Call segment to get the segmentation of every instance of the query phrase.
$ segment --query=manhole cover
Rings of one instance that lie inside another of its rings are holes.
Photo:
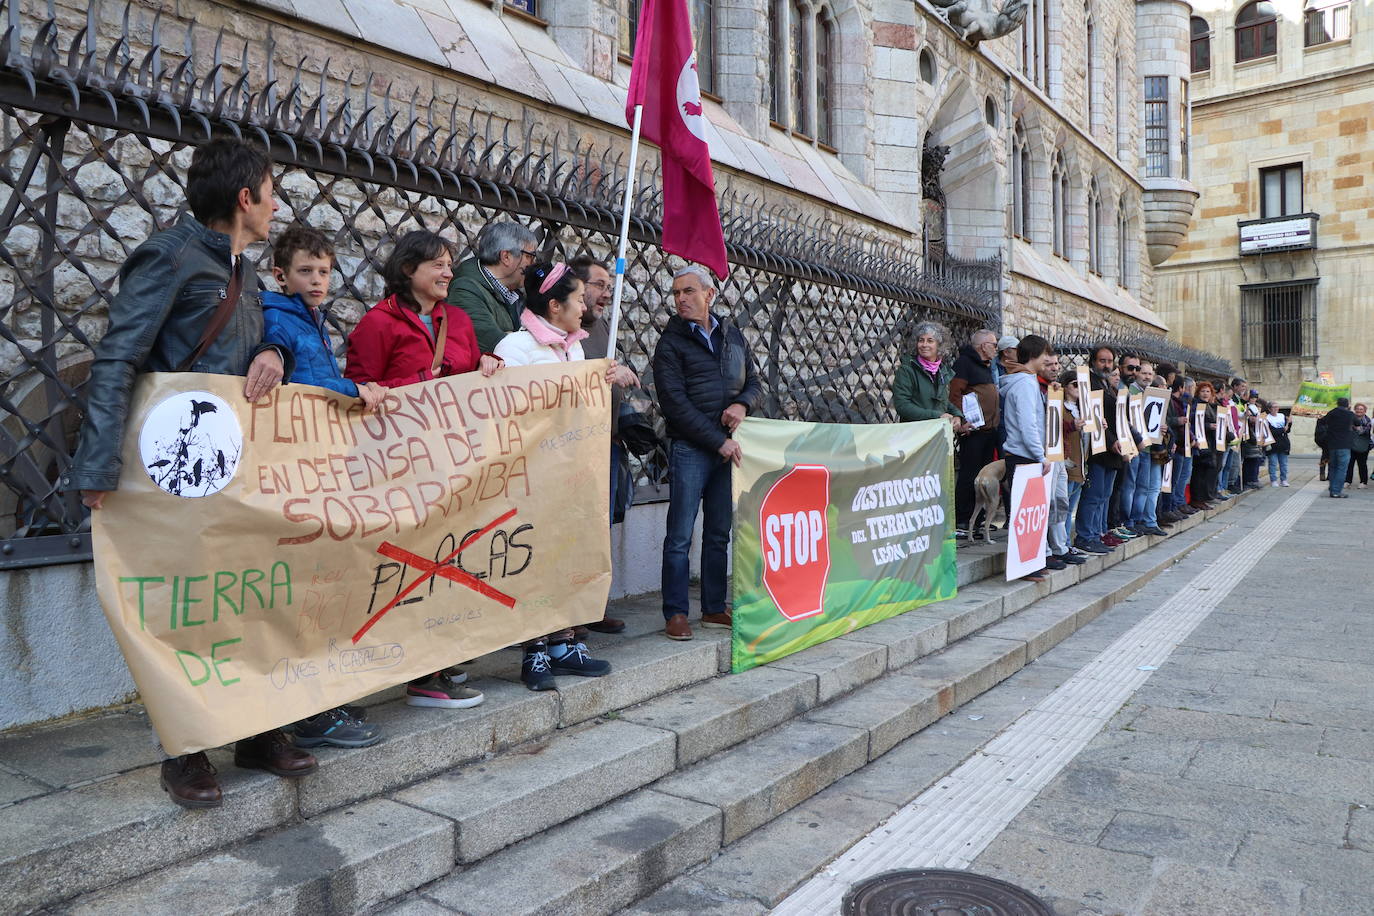
[[[1036,896],[1007,882],[963,871],[938,869],[892,871],[866,879],[852,886],[843,900],[843,916],[1054,916],[1048,906]]]

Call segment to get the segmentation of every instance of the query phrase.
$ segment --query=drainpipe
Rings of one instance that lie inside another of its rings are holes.
[[[1008,166],[1006,180],[1008,192],[1007,197],[1006,224],[1009,228],[1005,235],[1004,248],[1005,252],[1004,261],[1005,290],[999,301],[1003,315],[1005,316],[1006,304],[1010,297],[1011,275],[1014,264],[1014,248],[1013,244],[1015,203],[1014,196],[1013,170],[1015,165],[1011,158],[1015,155],[1014,144],[1014,119],[1012,115],[1012,81],[1009,70],[1004,70],[1004,119],[1006,135],[1006,148],[1009,154],[1007,162]],[[999,331],[1004,333],[1005,321]],[[1023,176],[1023,181],[1027,180],[1027,176]]]

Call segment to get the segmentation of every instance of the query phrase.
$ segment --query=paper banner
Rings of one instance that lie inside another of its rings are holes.
[[[1139,452],[1135,444],[1131,430],[1130,407],[1130,399],[1124,389],[1118,392],[1116,403],[1116,421],[1117,439],[1122,457],[1126,459],[1134,458]]]
[[[1104,406],[1104,391],[1099,390],[1090,392],[1090,411],[1088,415],[1093,421],[1089,428],[1091,449],[1093,455],[1101,454],[1107,450],[1107,429]]]
[[[1208,440],[1206,420],[1206,403],[1197,401],[1192,404],[1193,416],[1193,438],[1198,448],[1204,451],[1208,449]]]
[[[963,396],[961,408],[965,421],[975,429],[980,429],[987,424],[976,393],[970,392]]]
[[[1143,412],[1144,418],[1144,434],[1151,444],[1163,444],[1164,421],[1170,393],[1168,389],[1156,387],[1150,387],[1145,391]]]
[[[1173,461],[1168,461],[1162,467],[1161,486],[1160,493],[1172,493],[1172,483]]]
[[[164,749],[174,756],[214,747],[281,726],[484,654],[603,616],[611,579],[609,536],[609,395],[605,360],[503,369],[488,380],[474,373],[391,389],[383,414],[364,414],[358,400],[308,385],[281,386],[257,405],[244,401],[241,377],[185,373],[142,375],[132,399],[119,488],[92,517],[96,589]]]
[[[1129,396],[1129,412],[1132,429],[1142,436],[1142,447],[1151,444],[1145,431],[1144,410],[1144,394],[1136,393]]]
[[[1049,503],[1054,472],[1044,473],[1041,463],[1017,465],[1012,483],[1006,557],[1006,580],[1010,581],[1043,569],[1047,542]]]
[[[1080,416],[1084,423],[1083,431],[1091,433],[1100,428],[1092,409],[1091,377],[1089,368],[1085,366],[1077,366],[1076,373]]]
[[[1062,389],[1056,390],[1051,389],[1047,393],[1046,425],[1045,432],[1045,460],[1051,462],[1061,462],[1065,460],[1064,435],[1064,394]]]

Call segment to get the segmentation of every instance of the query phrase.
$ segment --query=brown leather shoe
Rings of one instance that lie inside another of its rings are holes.
[[[664,631],[668,638],[676,640],[691,640],[693,635],[686,613],[677,613],[670,616],[666,621]]]
[[[165,760],[162,762],[160,781],[161,786],[175,803],[186,808],[216,808],[222,805],[222,793],[216,777],[216,769],[209,761],[205,753],[201,752]]]
[[[278,729],[236,742],[234,764],[242,768],[263,769],[282,777],[299,777],[314,771],[317,767],[317,760],[312,754],[296,747],[290,737]]]
[[[732,628],[732,615],[730,610],[722,613],[708,614],[703,614],[701,618],[702,625],[706,627]]]
[[[626,628],[626,622],[620,619],[605,615],[602,620],[591,623],[587,625],[587,629],[601,633],[617,634],[623,632]]]
[[[573,628],[574,637],[579,640],[585,639],[590,631],[588,626],[582,625],[578,625]]]

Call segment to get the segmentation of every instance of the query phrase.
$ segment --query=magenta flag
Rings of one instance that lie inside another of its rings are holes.
[[[643,105],[641,135],[661,149],[664,217],[662,247],[669,252],[708,267],[721,279],[729,270],[716,197],[700,93],[695,52],[686,0],[644,0],[640,15],[626,111],[628,123],[633,124],[635,106]]]

